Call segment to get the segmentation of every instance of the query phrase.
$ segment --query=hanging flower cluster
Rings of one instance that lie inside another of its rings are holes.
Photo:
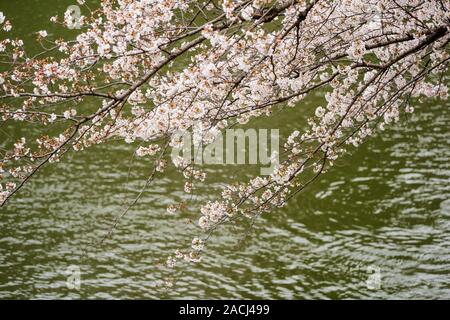
[[[166,261],[171,267],[179,260],[198,261],[205,242],[218,226],[236,219],[252,219],[283,205],[330,167],[351,146],[357,146],[374,133],[399,120],[403,114],[413,112],[412,102],[423,98],[447,98],[450,30],[450,1],[391,0],[218,0],[103,0],[99,9],[80,19],[81,30],[74,40],[52,40],[47,31],[41,30],[35,36],[45,49],[40,55],[30,56],[25,52],[22,40],[7,37],[12,26],[0,12],[0,53],[8,67],[0,76],[0,114],[2,122],[40,123],[44,129],[64,124],[64,129],[56,136],[44,135],[32,141],[26,137],[10,142],[8,151],[2,152],[0,162],[0,203],[4,204],[39,169],[48,162],[56,161],[69,150],[81,151],[91,146],[117,138],[129,143],[139,141],[143,145],[136,150],[136,156],[155,158],[155,171],[163,173],[168,165],[163,158],[168,146],[178,146],[180,142],[176,132],[180,130],[193,131],[195,143],[209,144],[220,131],[237,123],[244,124],[255,118],[270,115],[274,109],[302,108],[302,100],[317,91],[326,92],[324,105],[317,106],[308,126],[294,131],[284,143],[283,159],[270,176],[256,177],[249,182],[225,186],[220,200],[209,202],[201,206],[198,224],[207,236],[194,239],[190,252],[177,252]],[[195,183],[203,182],[206,173],[185,158],[177,158],[172,162],[186,177],[185,191],[191,193]],[[64,18],[52,17],[53,22],[68,25],[71,16],[67,13]],[[173,214],[180,206],[172,204],[167,210]]]

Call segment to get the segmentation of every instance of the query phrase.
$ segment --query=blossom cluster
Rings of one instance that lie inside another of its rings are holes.
[[[413,112],[415,101],[425,98],[448,99],[447,72],[450,61],[450,2],[414,0],[281,0],[221,0],[216,2],[191,0],[103,0],[98,10],[88,10],[92,14],[80,17],[81,30],[73,41],[53,40],[45,29],[36,33],[37,40],[46,44],[44,52],[31,59],[25,51],[23,41],[6,37],[0,41],[0,51],[12,68],[0,73],[0,115],[3,122],[39,123],[44,128],[65,125],[63,131],[53,137],[45,134],[34,141],[25,138],[9,143],[10,149],[0,158],[0,203],[6,202],[34,172],[47,162],[56,161],[69,150],[81,151],[91,146],[117,138],[129,143],[138,142],[142,145],[136,151],[136,156],[161,157],[155,161],[157,172],[162,174],[169,165],[163,157],[167,145],[180,146],[178,131],[192,131],[195,144],[211,144],[218,132],[231,126],[246,124],[255,118],[269,116],[275,111],[292,107],[302,111],[303,101],[316,91],[326,92],[324,102],[316,107],[306,127],[294,131],[285,141],[282,161],[269,177],[256,177],[248,182],[230,184],[225,187],[221,199],[204,204],[199,211],[198,225],[206,233],[231,220],[253,218],[279,207],[333,165],[336,159],[352,146],[358,146],[370,136],[401,119],[403,114]],[[186,179],[184,191],[193,193],[194,184],[205,180],[206,172],[181,156],[172,161]],[[172,267],[178,259],[198,261],[206,238],[195,242],[190,253],[178,252],[167,261]],[[2,38],[12,26],[0,13]],[[63,20],[56,16],[51,21],[68,26],[70,18],[67,13]],[[181,206],[172,204],[167,210],[173,214]]]

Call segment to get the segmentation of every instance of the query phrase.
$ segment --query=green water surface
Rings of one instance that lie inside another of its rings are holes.
[[[109,230],[114,217],[121,213],[124,202],[132,200],[142,187],[152,165],[144,159],[132,159],[135,146],[117,143],[94,147],[82,153],[70,154],[60,163],[47,166],[4,208],[0,209],[0,298],[84,298],[91,299],[114,298],[263,298],[278,299],[331,298],[450,299],[450,156],[449,103],[445,101],[430,101],[417,107],[415,115],[403,118],[401,124],[384,132],[339,161],[334,168],[283,208],[262,217],[250,231],[225,229],[214,236],[201,264],[167,270],[163,262],[174,249],[186,246],[199,230],[188,221],[199,218],[199,211],[191,210],[172,216],[166,213],[166,206],[184,197],[182,190],[183,180],[174,170],[157,180],[144,194],[140,201],[121,221],[113,237],[100,246],[91,246]],[[33,32],[43,29],[56,34],[48,18],[56,14],[62,15],[68,5],[76,4],[76,0],[0,0],[0,9],[13,23],[15,35],[28,40],[34,38]],[[234,180],[245,181],[256,171],[244,166],[216,166],[209,169],[207,184],[196,193],[197,202],[217,198],[220,186]],[[269,119],[258,120],[248,125],[261,128],[279,128],[285,133],[297,129],[321,98],[317,96],[306,104]],[[80,267],[81,285],[79,290],[67,288],[68,266]],[[0,146],[7,144],[9,137],[5,132],[20,135],[25,130],[14,124],[0,125]],[[380,288],[371,289],[367,284],[371,270],[379,270]]]

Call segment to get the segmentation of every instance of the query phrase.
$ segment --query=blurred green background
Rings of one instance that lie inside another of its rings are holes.
[[[449,103],[445,101],[429,101],[417,107],[414,115],[403,118],[401,124],[391,128],[340,160],[334,168],[283,208],[262,217],[251,230],[225,228],[213,237],[202,264],[167,270],[163,262],[174,249],[187,246],[198,231],[188,220],[199,218],[199,212],[192,210],[171,216],[166,213],[165,206],[185,197],[182,192],[183,180],[175,170],[154,183],[121,222],[113,237],[100,246],[91,246],[108,231],[112,221],[122,210],[124,202],[132,200],[142,187],[152,164],[144,159],[131,159],[136,146],[117,143],[94,147],[82,153],[70,154],[59,163],[47,166],[4,208],[0,209],[0,298],[214,298],[284,298],[288,299],[317,298],[450,298],[450,156]],[[31,51],[38,49],[33,42],[35,31],[46,29],[51,36],[61,35],[72,36],[73,32],[55,28],[48,20],[57,13],[61,17],[69,5],[77,4],[75,0],[0,0],[0,9],[13,24],[13,35],[24,39]],[[280,128],[282,136],[297,128],[301,130],[306,118],[321,101],[320,94],[286,113],[279,113],[272,118],[252,121],[248,126],[259,128]],[[198,201],[216,198],[223,183],[236,180],[245,181],[258,171],[246,166],[215,166],[208,169],[210,173],[205,186],[195,194]],[[8,122],[0,126],[0,148],[11,142],[9,134],[20,136],[26,129]],[[68,266],[79,266],[81,273],[81,286],[79,290],[69,289],[66,284]],[[372,290],[370,285],[370,270],[379,270],[381,288]]]

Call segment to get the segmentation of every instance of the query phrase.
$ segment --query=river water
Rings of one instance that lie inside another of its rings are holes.
[[[94,246],[109,229],[115,217],[121,213],[124,202],[132,200],[140,190],[151,167],[147,161],[132,159],[134,146],[116,143],[92,148],[86,152],[70,155],[60,163],[48,166],[0,212],[0,298],[87,298],[91,299],[112,298],[246,298],[294,299],[317,298],[382,298],[389,299],[450,298],[450,120],[449,103],[444,101],[431,101],[418,107],[414,115],[402,119],[401,124],[382,133],[339,161],[335,167],[283,208],[260,218],[251,230],[225,229],[217,233],[208,247],[202,263],[169,270],[163,265],[167,255],[177,248],[185,246],[198,231],[188,220],[198,219],[199,213],[194,209],[173,216],[166,213],[166,206],[183,197],[181,190],[183,182],[178,173],[172,172],[155,182],[144,194],[140,201],[121,221],[113,236],[101,245]],[[57,13],[61,14],[72,1],[50,1],[0,0],[0,10],[14,21],[16,34],[29,39],[32,32],[42,29],[49,17]],[[198,201],[214,198],[223,182],[250,177],[251,169],[232,166],[211,167],[207,185],[195,193]],[[320,97],[315,97],[310,103],[268,120],[259,120],[253,125],[263,128],[281,128],[286,132],[296,129]],[[68,270],[80,271],[80,289],[67,286]],[[24,129],[10,126],[1,128],[0,145],[7,143],[6,129],[19,136]]]

